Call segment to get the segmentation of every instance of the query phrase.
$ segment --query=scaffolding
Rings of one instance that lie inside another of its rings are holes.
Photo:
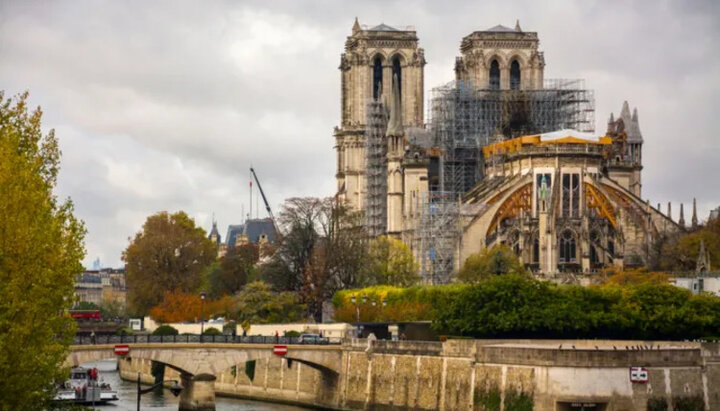
[[[483,179],[483,164],[482,147],[490,143],[523,135],[537,134],[564,129],[572,129],[584,132],[594,132],[594,96],[592,91],[585,89],[583,80],[554,79],[545,81],[542,89],[526,90],[499,90],[477,89],[461,81],[454,81],[432,90],[429,115],[433,146],[440,148],[439,190],[430,192],[421,206],[421,213],[414,232],[413,247],[420,263],[423,280],[428,283],[442,283],[450,281],[455,267],[455,258],[459,236],[458,220],[460,207],[458,197],[470,190]]]
[[[371,238],[386,234],[387,229],[387,145],[386,132],[388,121],[388,112],[384,104],[377,100],[372,100],[367,103],[367,126],[365,130],[366,164],[366,204],[365,209],[366,229]]]
[[[454,270],[455,255],[457,250],[457,240],[459,236],[458,220],[460,208],[459,199],[455,193],[434,191],[436,192],[426,192],[420,200],[420,205],[419,215],[416,221],[416,227],[412,244],[416,259],[420,264],[421,279],[424,284],[444,284],[451,281]]]
[[[492,139],[504,139],[565,129],[572,129],[584,132],[594,132],[594,96],[592,91],[585,89],[584,80],[549,79],[545,81],[542,89],[524,90],[501,90],[477,89],[461,81],[454,81],[432,90],[429,114],[434,144],[443,150],[441,173],[441,191],[467,192],[482,179],[482,163],[481,148],[490,143]]]

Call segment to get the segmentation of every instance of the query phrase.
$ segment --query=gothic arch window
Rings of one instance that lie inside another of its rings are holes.
[[[559,242],[559,263],[574,263],[577,261],[576,254],[576,242],[575,237],[570,230],[565,230],[561,235]]]
[[[497,59],[493,59],[490,65],[489,76],[489,88],[495,90],[500,89],[500,71],[499,64]]]
[[[392,62],[392,69],[393,77],[397,76],[398,86],[400,96],[402,96],[402,71],[401,66],[400,57],[396,55],[396,56],[393,57]]]
[[[539,239],[536,235],[533,240],[532,253],[532,262],[536,264],[539,263]]]
[[[519,90],[521,83],[521,74],[520,65],[518,60],[513,60],[511,64],[510,71],[510,88],[513,90]]]
[[[373,99],[378,99],[383,91],[379,88],[382,87],[383,75],[382,59],[381,56],[376,56],[373,63]]]

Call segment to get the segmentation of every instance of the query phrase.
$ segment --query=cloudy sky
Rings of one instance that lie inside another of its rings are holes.
[[[88,226],[86,266],[99,257],[104,266],[120,266],[122,251],[148,215],[162,210],[187,212],[208,230],[214,212],[224,238],[228,224],[240,222],[249,207],[249,166],[254,165],[274,209],[291,196],[326,196],[334,193],[334,162],[332,128],[339,123],[339,57],[356,15],[362,24],[414,25],[427,58],[425,86],[429,89],[453,79],[453,65],[462,36],[499,24],[513,27],[517,18],[525,31],[538,31],[546,62],[546,78],[585,78],[587,87],[595,90],[597,131],[603,131],[610,111],[618,113],[624,99],[637,108],[645,143],[643,196],[655,203],[672,201],[676,218],[680,202],[686,203],[686,220],[694,195],[702,218],[720,204],[720,2],[714,1],[565,1],[478,1],[214,1],[0,1],[0,89],[10,96],[29,89],[31,102],[44,108],[44,127],[56,129],[63,153],[58,195],[75,200],[77,214]]]

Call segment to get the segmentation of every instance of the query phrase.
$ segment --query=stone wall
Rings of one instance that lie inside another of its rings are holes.
[[[339,377],[333,378],[333,372],[322,372],[307,365],[277,357],[256,360],[255,375],[252,381],[246,376],[244,363],[223,371],[215,381],[216,395],[318,406],[337,409],[499,410],[572,410],[571,404],[597,404],[597,410],[720,410],[720,344],[628,341],[457,340],[445,342],[377,341],[370,347],[366,340],[348,340],[343,346]],[[138,371],[143,372],[143,382],[151,383],[150,360],[120,359],[120,370],[122,378],[136,380]],[[629,371],[630,366],[645,367],[650,375],[647,383],[630,382]],[[177,378],[177,371],[167,368],[165,378]],[[624,348],[627,346],[645,347],[637,350]]]

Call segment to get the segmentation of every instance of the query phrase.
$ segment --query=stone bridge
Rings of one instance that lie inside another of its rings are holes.
[[[236,364],[275,357],[272,344],[203,343],[139,343],[130,345],[130,353],[125,357],[159,362],[180,372],[184,389],[181,395],[180,410],[195,410],[214,409],[214,382],[217,376]],[[288,345],[288,353],[283,357],[287,360],[296,361],[320,371],[329,385],[336,385],[341,371],[342,347],[338,345]],[[72,345],[65,363],[69,366],[77,366],[84,363],[116,358],[113,343],[100,345]]]

